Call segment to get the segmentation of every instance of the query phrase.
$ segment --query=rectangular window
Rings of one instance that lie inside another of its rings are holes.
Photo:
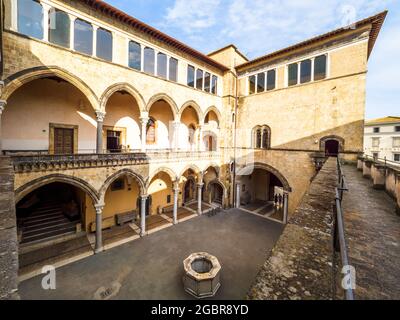
[[[301,68],[300,75],[300,83],[306,83],[311,81],[311,63],[312,63],[310,59],[309,59],[302,61],[300,64],[300,70]]]
[[[155,74],[155,53],[153,49],[148,47],[147,46],[144,50],[144,72],[153,75]]]
[[[59,10],[51,10],[49,16],[49,41],[57,45],[69,48],[70,44],[70,19],[67,13]]]
[[[189,65],[188,67],[187,78],[187,85],[194,88],[195,81],[194,80],[195,73],[195,69],[194,67]]]
[[[205,71],[204,82],[204,89],[206,92],[210,92],[211,84],[211,77],[210,73],[206,72]]]
[[[400,162],[400,154],[394,154],[394,161],[399,162]]]
[[[42,5],[38,1],[32,0],[18,0],[17,4],[18,16],[18,32],[25,35],[39,39],[43,39],[43,12]]]
[[[171,203],[171,195],[167,195],[167,204]]]
[[[380,139],[378,138],[372,138],[372,147],[376,147],[375,148],[379,147],[380,143]]]
[[[254,75],[249,77],[249,94],[254,94],[256,91],[256,76]]]
[[[216,76],[212,76],[212,80],[211,91],[212,94],[217,94],[217,87],[218,77]]]
[[[380,133],[380,127],[374,127],[373,129],[373,133]]]
[[[400,126],[395,126],[394,131],[396,132],[400,132]]]
[[[204,89],[203,88],[203,71],[201,69],[197,69],[196,74],[196,88],[200,90]]]
[[[75,20],[74,29],[74,49],[79,52],[90,55],[92,55],[93,47],[93,28],[91,24],[85,21],[78,19]]]
[[[269,70],[267,73],[267,91],[274,90],[276,86],[276,71],[275,69],[273,70]]]
[[[326,78],[327,70],[326,72],[327,66],[327,56],[325,55],[320,55],[322,56],[317,56],[314,61],[314,81],[321,80]]]
[[[257,92],[264,92],[265,90],[265,73],[259,73],[257,76]]]
[[[374,159],[378,159],[379,157],[379,153],[373,153],[373,157]]]
[[[393,140],[393,148],[400,148],[400,137],[394,137]]]
[[[113,42],[112,33],[104,29],[100,28],[97,31],[97,57],[108,61],[112,61]]]
[[[170,58],[169,63],[169,80],[177,82],[178,64],[178,60],[174,58]]]
[[[128,63],[130,68],[132,68],[140,71],[141,69],[141,46],[139,43],[132,41],[130,41],[129,44],[129,61]]]
[[[165,79],[167,78],[167,57],[166,55],[162,53],[158,53],[157,56],[157,75]]]
[[[288,85],[290,86],[297,85],[298,81],[298,64],[296,63],[292,64],[291,63],[288,67]]]

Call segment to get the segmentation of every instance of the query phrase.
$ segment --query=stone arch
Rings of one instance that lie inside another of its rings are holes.
[[[126,176],[133,177],[138,184],[140,190],[140,194],[144,196],[146,190],[145,183],[142,177],[142,176],[135,172],[130,169],[122,169],[107,178],[105,182],[103,184],[100,190],[100,196],[103,201],[105,196],[105,195],[110,185],[116,180],[121,177]]]
[[[211,185],[213,184],[217,184],[222,187],[223,191],[224,198],[226,198],[228,194],[227,193],[227,189],[225,185],[219,180],[219,178],[218,178],[216,179],[215,179],[211,181],[209,181],[206,187],[207,192],[210,192],[211,190]]]
[[[320,151],[323,152],[325,151],[325,146],[326,142],[330,140],[334,140],[338,142],[339,144],[339,152],[343,152],[345,147],[345,139],[339,136],[335,135],[331,135],[323,137],[320,140]]]
[[[199,123],[200,124],[204,123],[204,116],[202,112],[201,108],[195,101],[191,100],[183,104],[179,112],[179,120],[181,120],[182,115],[186,108],[191,107],[193,107],[197,115]]]
[[[213,167],[216,172],[218,179],[220,175],[220,169],[221,171],[220,165],[216,164],[218,163],[212,162],[208,164],[203,168],[202,172],[204,173],[208,168]]]
[[[113,94],[119,91],[125,91],[129,93],[130,95],[134,97],[139,107],[140,112],[145,112],[146,110],[146,105],[144,99],[137,89],[134,88],[134,87],[127,83],[118,83],[112,85],[105,90],[100,99],[100,107],[102,111],[106,111],[106,106],[109,99]]]
[[[205,122],[205,118],[210,111],[213,111],[217,116],[219,125],[221,122],[221,118],[222,116],[219,110],[214,106],[211,106],[204,112],[203,117],[203,123]]]
[[[202,172],[201,169],[199,167],[193,164],[191,164],[186,166],[185,166],[183,170],[182,170],[178,176],[178,179],[180,179],[186,171],[190,169],[194,171],[196,175],[202,174],[200,173]]]
[[[267,171],[273,174],[279,179],[282,184],[285,191],[291,192],[292,190],[288,181],[284,176],[283,174],[273,167],[267,164],[259,162],[258,162],[251,164],[244,167],[245,168],[238,169],[237,176],[247,175],[251,174],[254,169],[262,169]]]
[[[75,177],[62,174],[52,174],[50,175],[44,176],[31,181],[18,188],[15,192],[15,202],[16,204],[21,200],[27,195],[32,192],[41,187],[51,183],[58,182],[69,184],[81,189],[87,193],[91,198],[94,204],[99,203],[100,199],[99,193],[95,189],[95,188],[86,181],[82,179]]]
[[[8,100],[13,93],[19,88],[25,84],[34,80],[50,77],[58,77],[66,81],[74,86],[84,94],[92,106],[95,111],[100,111],[99,100],[97,96],[89,86],[79,78],[68,71],[58,67],[54,66],[48,66],[44,67],[37,67],[23,70],[12,75],[4,80],[5,86],[3,90],[2,100]]]
[[[158,101],[163,100],[167,102],[170,105],[172,113],[173,113],[174,120],[177,121],[178,119],[179,113],[179,109],[177,105],[173,99],[171,97],[164,93],[159,93],[150,98],[147,104],[146,109],[147,112],[150,112],[152,105]]]
[[[178,177],[175,172],[171,169],[167,167],[160,167],[158,168],[150,174],[146,182],[146,192],[148,188],[149,187],[152,180],[158,173],[165,172],[170,178],[172,182],[173,183],[178,180]]]

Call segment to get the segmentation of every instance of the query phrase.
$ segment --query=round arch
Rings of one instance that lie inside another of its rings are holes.
[[[169,96],[167,94],[161,93],[159,94],[157,94],[150,98],[147,104],[146,109],[147,112],[150,112],[152,105],[158,101],[163,100],[169,104],[171,108],[171,110],[173,114],[174,120],[177,121],[179,116],[179,109],[177,105],[173,99]]]
[[[251,174],[254,169],[261,169],[269,172],[273,174],[279,179],[282,184],[285,191],[291,192],[292,190],[289,183],[285,177],[278,170],[273,167],[269,165],[264,163],[256,162],[238,170],[237,174],[238,176],[242,176]]]
[[[205,122],[205,118],[210,111],[213,111],[216,115],[218,119],[218,123],[220,124],[221,120],[221,114],[219,110],[214,106],[211,106],[204,112],[203,117],[203,123]]]
[[[175,172],[171,169],[167,167],[160,167],[151,173],[148,178],[146,184],[146,191],[150,185],[151,182],[156,175],[162,172],[166,173],[170,178],[172,182],[173,183],[178,180],[178,177]]]
[[[62,174],[52,174],[50,175],[44,176],[31,181],[18,188],[15,192],[15,202],[16,204],[24,198],[25,196],[43,186],[56,182],[69,184],[81,189],[87,193],[91,198],[94,204],[98,203],[100,199],[98,192],[89,183],[82,179],[75,177]]]
[[[6,79],[5,80],[5,86],[3,92],[2,99],[8,100],[13,93],[19,88],[25,84],[34,80],[50,77],[58,77],[66,81],[74,86],[84,94],[89,101],[92,107],[96,111],[100,111],[99,100],[98,98],[91,88],[84,82],[76,76],[69,72],[61,68],[54,66],[47,66],[45,67],[37,67],[24,70],[14,74]]]
[[[146,110],[146,105],[144,100],[141,94],[134,87],[127,83],[118,83],[112,85],[105,90],[100,99],[100,106],[101,110],[105,112],[107,103],[110,97],[115,93],[121,91],[125,91],[129,93],[130,95],[134,97],[139,107],[140,112],[145,112]]]
[[[179,112],[179,119],[181,122],[181,118],[184,111],[189,107],[193,107],[197,115],[199,124],[205,123],[204,122],[204,116],[202,112],[201,108],[195,101],[191,100],[183,104]]]
[[[328,135],[330,136],[326,136],[320,139],[320,151],[323,152],[325,151],[326,142],[330,140],[334,140],[338,142],[339,146],[339,152],[343,152],[344,150],[345,145],[345,141],[342,137],[335,135]]]
[[[138,183],[141,195],[144,195],[146,190],[145,184],[143,178],[137,173],[129,169],[123,169],[119,171],[108,177],[104,183],[103,184],[100,190],[100,197],[103,201],[105,196],[105,195],[110,185],[116,180],[124,176],[128,176],[134,178],[137,183]]]

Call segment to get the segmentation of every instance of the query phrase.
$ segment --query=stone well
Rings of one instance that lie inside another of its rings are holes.
[[[214,297],[220,286],[220,274],[221,266],[217,258],[205,252],[191,254],[188,258],[186,258],[183,263],[185,272],[183,279],[185,291],[198,299],[203,298]]]

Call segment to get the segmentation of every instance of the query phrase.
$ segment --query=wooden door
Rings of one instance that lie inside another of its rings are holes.
[[[74,130],[72,129],[60,128],[55,128],[54,131],[54,153],[57,154],[73,154],[74,152]]]

